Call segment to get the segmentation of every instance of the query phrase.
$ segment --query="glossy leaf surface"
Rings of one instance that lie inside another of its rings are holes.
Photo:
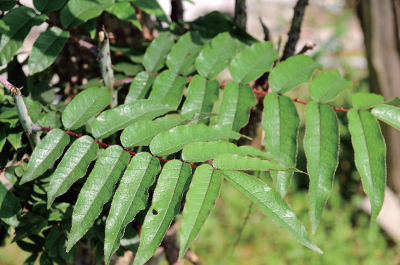
[[[42,13],[46,13],[61,9],[64,4],[65,4],[66,0],[33,0],[33,3],[35,7],[35,9]]]
[[[160,6],[156,0],[128,0],[133,3],[137,6],[144,11],[149,14],[154,14],[159,20],[164,22],[169,23],[169,21],[163,10]]]
[[[151,87],[156,77],[151,75],[148,73],[143,71],[137,74],[130,85],[128,94],[126,96],[124,104],[125,104],[141,99],[145,99],[145,98]]]
[[[365,110],[373,107],[384,102],[385,102],[385,98],[382,96],[377,94],[360,92],[355,94],[352,97],[352,101],[354,108],[362,110]]]
[[[128,2],[116,2],[112,7],[107,10],[110,13],[114,15],[120,19],[123,20],[133,23],[141,32],[142,28],[140,23],[136,15],[136,12],[133,6]]]
[[[341,76],[338,70],[332,71],[324,71],[315,78],[312,81],[310,85],[310,93],[314,101],[324,103],[334,100],[341,92],[353,84],[351,81],[341,77]]]
[[[14,227],[18,226],[19,222],[19,218],[21,214],[21,207],[19,201],[11,191],[7,189],[7,187],[0,180],[0,220],[9,225]]]
[[[145,67],[147,71],[152,73],[156,73],[163,67],[168,54],[171,50],[174,43],[172,35],[167,33],[163,33],[158,37],[153,40],[150,45],[147,49],[142,62],[143,66]]]
[[[400,118],[399,120],[400,114],[400,108],[394,106],[382,104],[377,106],[372,109],[371,113],[377,118],[382,121],[383,121],[388,124],[399,130],[400,130]]]

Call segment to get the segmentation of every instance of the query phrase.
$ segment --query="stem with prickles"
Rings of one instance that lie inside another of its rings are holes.
[[[111,101],[110,105],[112,109],[118,105],[117,97],[117,91],[114,87],[114,80],[115,82],[114,73],[112,67],[111,60],[109,40],[108,34],[103,27],[103,31],[99,31],[99,47],[100,47],[98,56],[99,58],[102,78],[103,78],[105,86],[107,87],[111,95]]]
[[[31,128],[35,126],[30,117],[28,113],[27,108],[23,100],[22,95],[20,91],[22,89],[14,87],[11,83],[10,83],[2,77],[0,75],[0,81],[8,91],[9,91],[12,96],[14,101],[14,105],[16,109],[19,119],[24,131],[26,134],[29,140],[30,144],[33,150],[40,142],[40,137],[37,131],[35,131]]]

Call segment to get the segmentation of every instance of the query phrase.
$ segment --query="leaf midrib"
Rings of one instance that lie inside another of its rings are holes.
[[[304,72],[309,69],[315,66],[316,64],[317,63],[313,63],[313,64],[297,72],[282,85],[277,93],[278,93],[290,82],[299,74]],[[284,93],[288,92],[286,91],[284,92],[282,93]]]
[[[90,3],[94,3],[91,6],[85,9],[81,10],[81,12],[78,12],[73,18],[68,25],[64,26],[67,28],[71,25],[73,21],[77,18],[83,13],[87,11],[87,10],[92,8],[98,5],[102,5],[105,3],[94,2],[90,1]]]
[[[255,65],[254,63],[253,65],[245,74],[240,80],[238,83],[240,84],[247,75],[256,67],[258,67],[259,64],[261,60],[262,60],[273,52],[273,50],[271,50],[267,53],[266,53],[257,60],[256,61]]]

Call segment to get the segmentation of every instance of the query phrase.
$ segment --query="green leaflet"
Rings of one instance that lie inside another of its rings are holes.
[[[34,253],[31,255],[25,260],[23,265],[34,265],[38,257],[38,253]]]
[[[160,6],[156,0],[128,0],[133,3],[137,6],[142,10],[149,14],[153,14],[161,21],[168,23],[170,23],[162,8]]]
[[[199,74],[209,79],[217,75],[228,66],[232,58],[232,57],[236,55],[237,51],[238,42],[233,39],[227,31],[218,35],[209,43],[204,47],[197,58],[196,57],[195,66]]]
[[[294,167],[289,167],[285,165],[278,163],[274,161],[264,160],[254,157],[245,157],[240,155],[234,154],[219,154],[213,161],[213,166],[218,169],[235,170],[240,170],[263,171],[279,171],[298,172],[302,172]]]
[[[146,208],[148,197],[148,188],[154,183],[156,175],[160,172],[161,168],[157,158],[153,158],[150,153],[139,153],[133,157],[121,180],[118,188],[114,196],[106,225],[105,234],[105,243],[104,247],[106,264],[108,264],[112,255],[118,248],[120,244],[120,240],[124,234],[125,228],[134,218],[138,212]]]
[[[274,47],[272,42],[268,41],[261,43],[256,43],[246,49],[242,51],[234,58],[229,66],[229,70],[235,82],[245,85],[252,81],[256,80],[259,77],[264,73],[270,71],[272,67],[275,60],[279,57]]]
[[[107,11],[122,20],[124,20],[132,23],[142,32],[142,28],[140,23],[136,15],[136,12],[134,8],[129,2],[117,2],[110,8]]]
[[[60,19],[63,26],[68,29],[72,28],[84,23],[90,19],[97,17],[105,10],[109,8],[114,4],[114,0],[98,0],[94,1],[90,0],[70,0],[66,4],[61,11],[60,15]]]
[[[277,93],[273,92],[267,94],[264,101],[264,106],[262,124],[265,134],[264,143],[267,151],[271,152],[275,156],[279,157],[283,160],[284,164],[290,167],[295,167],[296,163],[298,146],[297,142],[298,132],[300,121],[296,107],[291,99],[285,96],[278,96]],[[289,187],[293,173],[289,172],[271,172],[271,177],[273,178],[276,189],[283,197],[285,195]]]
[[[57,27],[52,27],[45,32],[41,33],[37,40],[35,42],[33,46],[31,54],[30,53],[28,64],[30,75],[40,72],[48,68],[55,60],[57,56],[63,48],[67,40],[69,35],[69,31],[64,31]]]
[[[310,93],[314,101],[321,103],[326,103],[333,100],[344,90],[352,85],[351,81],[341,77],[341,76],[338,70],[332,71],[324,71],[315,78],[312,81],[310,85]]]
[[[0,46],[0,65],[4,65],[8,63],[16,52],[21,48],[25,39],[33,26],[37,26],[45,22],[46,17],[45,15],[37,16],[34,10],[24,6],[22,6],[11,10],[1,19],[8,27],[9,25],[10,30],[2,34],[1,33]]]
[[[29,181],[31,181],[42,175],[62,154],[65,148],[68,144],[70,140],[69,135],[65,134],[62,130],[58,129],[53,129],[46,135],[40,143],[34,150],[29,161],[27,169],[25,173],[20,182],[21,185]]]
[[[321,66],[310,57],[305,55],[297,55],[291,57],[284,61],[278,64],[271,72],[269,78],[269,83],[272,90],[277,93],[282,94],[296,87],[305,82],[309,82],[315,69]]]
[[[216,124],[220,124],[225,126],[235,131],[238,131],[248,123],[250,112],[250,110],[256,103],[255,97],[252,88],[246,85],[240,85],[235,82],[229,82],[226,86],[223,93],[223,98],[221,102],[219,110],[219,114],[216,121]]]
[[[163,67],[168,54],[174,44],[174,41],[172,35],[168,33],[162,33],[159,37],[155,38],[147,49],[144,56],[142,63],[148,72],[152,73],[156,73]]]
[[[108,202],[112,197],[114,193],[115,185],[120,179],[129,161],[130,157],[128,153],[123,150],[121,146],[114,145],[107,148],[98,159],[85,184],[82,188],[79,194],[78,199],[74,208],[72,219],[72,226],[71,231],[68,237],[67,250],[68,252],[78,240],[85,235],[101,212],[104,204]]]
[[[373,107],[382,103],[386,101],[384,97],[380,95],[371,93],[366,93],[361,92],[354,94],[352,97],[352,101],[354,108],[362,110],[365,110]]]
[[[4,129],[2,128],[0,128],[0,152],[1,152],[4,145],[6,141],[6,134]]]
[[[124,104],[125,104],[141,99],[145,99],[145,98],[153,83],[156,77],[144,71],[137,74],[130,85],[128,94],[126,96]]]
[[[21,214],[21,207],[19,202],[13,193],[0,181],[0,220],[1,220],[7,224],[14,227],[18,226],[19,222],[19,218]]]
[[[58,166],[51,179],[50,184],[48,190],[48,201],[47,208],[49,209],[53,202],[55,198],[67,192],[67,191],[72,185],[76,181],[84,176],[90,163],[96,159],[99,146],[90,136],[83,136],[73,142],[71,146],[65,154],[62,160]]]
[[[383,205],[386,181],[386,147],[380,128],[378,121],[374,118],[372,114],[366,111],[359,111],[351,108],[347,115],[349,122],[349,130],[352,137],[352,142],[355,153],[355,160],[356,166],[360,174],[365,193],[369,196],[371,204],[371,225],[375,220],[379,213]]]
[[[339,129],[338,120],[335,111],[330,107],[326,105],[320,105],[313,101],[308,103],[305,110],[306,126],[306,133],[304,139],[304,148],[307,159],[307,168],[310,180],[309,197],[309,211],[313,235],[316,231],[323,211],[332,189],[335,171],[338,165],[339,143]]]
[[[377,106],[372,109],[371,113],[377,118],[394,127],[399,130],[400,130],[400,118],[399,120],[400,114],[400,108],[394,106],[382,104]]]
[[[170,106],[175,109],[177,109],[181,100],[183,91],[186,83],[188,82],[188,78],[178,76],[177,74],[169,70],[165,70],[155,79],[153,87],[149,97],[149,100],[157,101],[163,104],[166,104]]]
[[[16,229],[15,236],[12,241],[12,242],[16,242],[23,239],[32,234],[37,234],[41,232],[48,224],[48,221],[43,217],[39,215],[36,215],[32,213],[28,213],[28,214],[23,215],[17,228]]]
[[[180,150],[189,143],[197,141],[217,141],[221,139],[227,139],[232,138],[238,140],[241,136],[239,133],[235,132],[224,126],[220,125],[211,126],[207,126],[203,124],[188,124],[190,125],[180,126],[176,127],[168,131],[159,134],[151,141],[150,146],[150,150],[154,155],[161,156],[174,153]]]
[[[145,146],[149,145],[152,139],[158,134],[162,132],[167,131],[181,123],[183,119],[177,118],[162,117],[155,120],[147,120],[138,122],[131,125],[124,130],[121,135],[121,142],[124,147],[130,148],[136,146]]]
[[[211,211],[214,207],[216,201],[220,194],[220,190],[223,178],[221,173],[219,170],[215,170],[208,164],[203,164],[196,169],[196,170],[188,192],[186,196],[186,203],[183,212],[183,221],[181,227],[181,246],[179,256],[179,260],[181,260],[189,246],[197,237],[203,225],[209,216]]]
[[[215,101],[219,99],[219,81],[213,80],[207,81],[203,76],[195,75],[192,79],[189,85],[188,90],[187,97],[182,108],[182,118],[191,118],[194,113],[198,112],[207,113],[212,111],[213,105]],[[209,120],[207,119],[204,123],[205,123]]]
[[[66,0],[33,0],[33,3],[35,7],[35,9],[42,13],[48,13],[53,11],[58,10],[65,4]]]
[[[172,48],[172,49],[167,58],[166,63],[169,69],[175,73],[180,75],[187,76],[195,71],[195,61],[201,50],[204,44],[200,37],[200,34],[196,31],[189,31],[180,37],[176,44]]]
[[[191,179],[191,168],[189,164],[176,160],[171,160],[165,164],[161,174],[160,174],[156,188],[153,197],[152,204],[146,215],[142,228],[139,248],[135,258],[134,265],[144,264],[153,254],[160,244],[172,221],[175,215],[179,214],[181,203],[182,195],[189,187]]]
[[[241,172],[221,170],[224,177],[231,185],[237,189],[258,206],[263,213],[271,218],[277,226],[284,228],[290,232],[299,242],[314,251],[323,254],[323,253],[309,237],[305,228],[301,222],[296,216],[289,204],[282,198],[280,194],[272,189],[266,184],[259,179]]]
[[[140,100],[132,102],[116,107],[116,108],[105,111],[100,115],[93,121],[93,136],[96,138],[105,138],[117,131],[124,129],[130,125],[136,122],[143,120],[149,120],[173,110],[170,106],[162,104],[159,102],[148,100]]]
[[[66,129],[70,129],[74,130],[77,129],[83,125],[85,125],[88,120],[103,110],[106,106],[110,104],[111,98],[110,93],[106,87],[92,87],[81,92],[68,104],[62,116],[62,121]]]
[[[262,157],[268,159],[276,159],[272,154],[268,152],[264,152],[251,146],[243,146],[239,147],[235,144],[227,142],[193,142],[186,145],[182,152],[182,160],[189,162],[203,162],[210,159],[214,158],[220,154],[237,154],[243,156],[249,155]]]

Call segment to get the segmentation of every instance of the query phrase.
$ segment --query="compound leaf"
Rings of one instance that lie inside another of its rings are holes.
[[[97,160],[96,163],[87,180],[80,192],[72,216],[72,226],[71,231],[68,237],[67,250],[68,252],[78,240],[84,236],[101,212],[104,204],[111,200],[114,193],[115,185],[120,179],[128,163],[130,158],[129,154],[122,149],[122,147],[116,145],[112,145],[105,150]]]
[[[248,48],[243,50],[234,58],[229,66],[229,70],[235,82],[245,85],[252,81],[256,80],[259,77],[264,73],[270,71],[274,62],[278,57],[278,55],[274,47],[272,42],[268,41],[261,43],[256,43]]]
[[[281,158],[284,164],[290,167],[294,167],[296,164],[298,143],[298,129],[300,121],[296,107],[291,99],[285,96],[279,96],[275,91],[266,95],[264,102],[264,109],[262,121],[262,125],[265,132],[264,142],[266,149],[274,155]],[[293,173],[289,172],[271,172],[271,176],[273,180],[277,191],[283,196],[285,195],[289,187]]]
[[[272,91],[282,94],[296,87],[305,82],[309,82],[315,69],[321,66],[310,57],[305,55],[297,55],[291,57],[284,61],[278,64],[271,72],[269,78],[269,83]]]
[[[186,201],[183,213],[183,221],[181,227],[181,246],[179,254],[179,260],[181,260],[189,246],[197,237],[203,225],[209,216],[211,211],[214,207],[216,201],[220,194],[220,190],[223,178],[221,173],[219,170],[215,170],[208,164],[203,164],[196,169],[196,170],[189,188],[189,190],[186,196]]]
[[[166,60],[166,63],[169,69],[175,73],[185,76],[189,75],[195,71],[195,61],[201,50],[204,44],[200,37],[200,34],[196,31],[189,31],[180,37],[176,44],[173,47]]]
[[[221,139],[227,139],[232,138],[238,140],[241,136],[240,134],[231,130],[223,125],[207,126],[203,124],[188,124],[190,125],[180,126],[176,127],[168,131],[159,134],[151,141],[150,146],[151,151],[154,155],[161,156],[174,153],[180,150],[189,143],[197,141],[217,141]]]
[[[11,191],[7,189],[7,187],[0,180],[0,219],[7,224],[14,227],[17,227],[19,223],[19,218],[21,214],[21,207],[19,201]]]
[[[33,26],[37,26],[45,22],[46,16],[44,15],[37,16],[35,11],[33,9],[23,6],[10,10],[1,20],[8,26],[9,26],[10,30],[1,34],[0,45],[0,65],[4,65],[8,63],[16,52],[21,48],[25,39]]]
[[[323,254],[322,252],[309,237],[305,228],[301,222],[296,216],[291,207],[281,196],[280,194],[272,189],[265,183],[259,179],[241,172],[235,171],[230,171],[222,170],[225,179],[234,187],[258,206],[263,213],[271,218],[277,226],[281,227],[287,230],[302,244],[318,253]]]
[[[197,58],[196,57],[195,66],[199,74],[209,79],[217,75],[228,66],[232,58],[232,57],[236,55],[237,51],[238,42],[233,39],[228,32],[221,33],[214,38],[213,38],[211,42],[204,47]]]
[[[151,100],[170,105],[172,108],[177,109],[181,100],[183,91],[185,86],[188,81],[188,79],[184,77],[179,76],[175,73],[169,70],[165,70],[155,79],[153,87],[148,100]]]
[[[31,181],[42,175],[62,154],[65,148],[68,144],[70,140],[69,135],[65,134],[63,130],[57,129],[53,129],[46,135],[40,143],[34,150],[29,161],[27,169],[25,173],[20,182],[21,185],[29,181]]]
[[[111,98],[110,93],[106,87],[92,87],[81,92],[68,104],[62,116],[62,121],[66,129],[74,130],[86,124],[89,119],[96,115],[103,110],[106,106],[110,104]]]
[[[304,148],[307,159],[307,168],[310,180],[309,197],[309,211],[313,235],[316,231],[323,211],[332,189],[335,171],[338,165],[339,141],[339,129],[338,120],[335,111],[330,107],[326,105],[320,105],[314,101],[308,103],[305,110],[306,126],[306,133],[304,139]]]
[[[314,101],[321,103],[325,103],[333,100],[344,90],[352,85],[351,81],[341,77],[341,76],[338,70],[332,71],[324,71],[315,78],[312,81],[310,85],[310,93]]]
[[[106,111],[101,114],[94,120],[92,125],[93,127],[92,131],[95,138],[105,138],[117,131],[124,129],[130,125],[136,122],[143,120],[149,120],[173,110],[170,106],[153,101],[149,100],[140,100],[131,102]]]
[[[145,67],[147,71],[152,73],[156,73],[163,67],[168,54],[171,50],[173,45],[174,45],[174,41],[172,35],[168,33],[162,33],[159,37],[155,38],[147,49],[142,62],[143,66]]]
[[[125,104],[141,99],[145,99],[145,98],[153,83],[156,78],[155,76],[151,75],[147,72],[142,71],[136,75],[131,84],[130,83],[129,91],[125,99],[124,105]]]
[[[192,118],[193,114],[197,112],[208,113],[212,111],[213,105],[215,101],[219,99],[219,81],[213,80],[207,81],[203,76],[195,75],[192,79],[189,85],[188,90],[187,97],[182,108],[182,118]],[[205,123],[209,120],[207,118],[204,123]]]
[[[219,110],[219,114],[216,121],[216,124],[220,124],[225,126],[235,131],[238,131],[248,123],[250,113],[250,109],[256,104],[256,100],[252,88],[246,85],[240,85],[233,81],[227,84],[224,90],[223,94],[223,98],[220,105]]]
[[[52,27],[44,32],[38,37],[33,46],[31,53],[29,57],[28,64],[30,75],[40,72],[48,68],[55,60],[58,54],[60,53],[68,39],[69,33],[68,31],[64,31],[57,27]]]
[[[382,104],[373,108],[371,112],[375,117],[394,127],[399,130],[400,130],[400,118],[399,120],[400,114],[400,108],[394,106]]]
[[[109,215],[107,219],[105,233],[105,242],[104,246],[105,256],[105,260],[107,264],[109,263],[111,256],[118,248],[120,244],[120,240],[124,234],[125,228],[134,218],[138,212],[146,208],[148,197],[148,188],[154,183],[156,175],[160,172],[161,169],[158,158],[153,158],[151,154],[142,152],[135,155],[132,159],[121,180],[113,199]]]
[[[179,214],[181,203],[182,195],[189,187],[191,179],[191,166],[178,160],[173,160],[166,163],[159,177],[158,182],[153,197],[152,204],[146,215],[142,228],[139,248],[136,254],[134,265],[144,264],[153,254],[160,244],[172,221],[175,215]]]
[[[374,222],[380,211],[383,205],[386,181],[386,147],[380,128],[378,121],[374,118],[372,114],[366,111],[361,111],[351,108],[347,115],[349,122],[349,130],[352,137],[352,142],[355,153],[355,160],[356,166],[360,174],[365,193],[369,196],[371,204],[371,224]]]
[[[49,209],[55,198],[67,192],[67,191],[72,185],[76,181],[84,176],[89,165],[92,161],[96,159],[99,146],[90,136],[83,136],[73,142],[73,143],[64,156],[53,175],[51,179],[48,191],[48,201],[47,208]]]
[[[384,97],[380,95],[371,93],[366,93],[361,92],[354,94],[352,97],[352,101],[354,108],[361,110],[365,110],[373,107],[382,103],[386,101]]]

